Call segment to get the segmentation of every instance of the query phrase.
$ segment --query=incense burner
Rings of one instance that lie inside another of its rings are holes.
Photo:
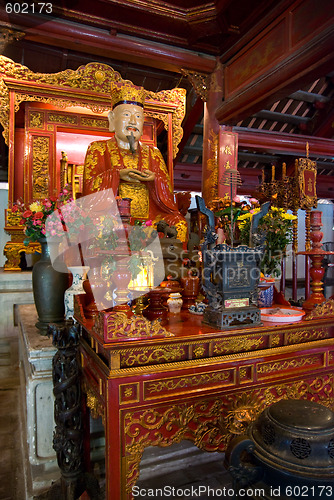
[[[245,245],[241,245],[234,248],[225,244],[216,244],[217,236],[215,232],[213,212],[205,207],[204,200],[197,195],[196,199],[199,210],[208,217],[208,224],[201,250],[203,263],[202,284],[208,301],[208,305],[203,315],[203,322],[219,328],[236,328],[244,326],[255,326],[261,324],[261,317],[260,310],[257,306],[257,288],[260,276],[259,266],[264,250],[264,246],[258,246],[254,248]]]

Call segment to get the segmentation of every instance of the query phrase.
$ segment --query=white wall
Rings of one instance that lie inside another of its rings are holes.
[[[333,228],[334,222],[333,213],[334,205],[331,201],[325,200],[319,200],[316,210],[320,210],[322,213],[322,222],[323,226],[321,229],[323,233],[322,243],[334,241],[334,233]],[[298,215],[298,251],[305,251],[305,210],[298,210],[297,217]],[[305,278],[305,256],[297,256],[297,264],[298,268],[297,273],[298,278]],[[287,278],[292,278],[292,261],[290,257],[292,252],[291,245],[289,245],[288,252],[288,256],[286,262],[286,274]]]
[[[8,208],[8,183],[0,182],[0,267],[4,266],[6,259],[3,253],[3,250],[5,246],[6,242],[10,240],[10,236],[4,231],[5,221],[5,209]]]

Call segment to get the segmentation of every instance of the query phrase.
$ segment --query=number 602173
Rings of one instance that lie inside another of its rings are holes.
[[[6,13],[11,14],[13,13],[18,14],[32,14],[36,13],[40,14],[45,13],[43,14],[48,14],[52,13],[52,3],[36,2],[32,2],[30,3],[26,2],[20,3],[16,2],[12,3],[8,2],[5,6]]]

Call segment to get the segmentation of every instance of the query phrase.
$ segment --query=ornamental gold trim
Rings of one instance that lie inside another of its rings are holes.
[[[317,340],[325,338],[328,336],[328,330],[325,328],[316,328],[318,329],[304,330],[299,330],[295,332],[288,333],[286,337],[286,342],[287,344],[291,344],[302,343],[306,341]]]
[[[49,162],[50,136],[32,136],[32,159],[33,189],[32,197],[35,199],[46,198],[49,192]]]
[[[207,451],[225,451],[230,441],[234,437],[245,433],[248,427],[266,407],[282,399],[306,399],[318,402],[332,409],[334,405],[333,389],[334,383],[334,375],[323,375],[325,376],[285,383],[280,383],[267,387],[258,388],[226,395],[222,393],[220,397],[215,396],[190,403],[181,403],[170,406],[164,405],[148,408],[138,408],[124,413],[123,426],[125,449],[124,465],[125,471],[126,491],[130,493],[139,476],[140,462],[145,448],[149,446],[168,446],[186,439],[191,441],[200,449]]]
[[[330,316],[334,316],[334,299],[330,299],[318,305],[308,314],[307,314],[304,320],[309,321],[307,320],[322,318]]]
[[[24,227],[24,226],[20,224],[22,217],[21,213],[17,212],[14,212],[9,208],[5,210],[6,218],[6,225],[11,226],[19,226]]]
[[[103,129],[109,132],[109,127],[108,120],[106,119],[102,119],[81,117],[81,126],[93,128],[96,128]]]
[[[86,394],[86,403],[88,408],[89,408],[92,418],[96,419],[100,417],[102,417],[103,423],[105,420],[105,411],[104,406],[97,396],[95,394],[89,387],[85,392]]]
[[[308,158],[300,158],[296,161],[298,165],[298,175],[299,191],[300,201],[299,199],[300,208],[309,209],[317,207],[316,183],[317,167],[317,163],[313,161]],[[308,172],[313,175],[306,181],[304,174]],[[314,195],[308,195],[307,192],[312,192]],[[307,187],[306,182],[311,183],[311,185]]]
[[[197,95],[205,102],[208,100],[208,96],[211,82],[211,74],[205,74],[197,72],[184,69],[181,68],[181,73],[188,78],[192,85]]]
[[[96,317],[93,329],[97,332],[105,330],[108,340],[126,338],[144,338],[160,336],[158,337],[171,337],[175,335],[167,331],[161,324],[159,320],[150,321],[142,316],[133,316],[128,318],[126,314],[121,312],[110,312],[100,311]]]
[[[53,123],[68,124],[77,125],[78,121],[78,120],[77,116],[66,115],[55,113],[48,113],[48,121]]]
[[[256,351],[236,353],[226,355],[209,357],[205,358],[206,366],[215,365],[219,363],[237,361],[241,359],[250,362],[253,360],[255,365],[260,358],[266,358],[275,354],[276,355],[294,353],[300,353],[301,349],[304,350],[314,348],[323,349],[322,354],[330,349],[334,349],[334,339],[325,339],[287,346],[281,346],[270,349],[264,349]],[[114,378],[120,375],[129,374],[139,374],[143,372],[147,373],[156,372],[157,370],[157,365],[146,365],[144,366],[132,367],[120,369],[116,368],[110,370],[109,375],[110,378]],[[174,370],[181,370],[187,367],[197,367],[203,363],[203,359],[192,359],[190,360],[178,361],[177,364],[172,362],[164,363],[159,365],[159,372]],[[126,353],[128,349],[117,350],[117,353]]]
[[[29,127],[32,128],[43,129],[44,127],[44,113],[35,111],[31,111],[29,114]]]
[[[120,384],[119,387],[119,400],[120,404],[137,403],[139,402],[140,386],[139,382],[133,382],[135,383],[124,384]]]
[[[249,337],[244,338],[233,338],[229,340],[220,341],[215,343],[213,351],[215,354],[230,353],[234,353],[240,351],[248,351],[258,349],[264,341],[263,337],[256,339]]]
[[[198,388],[203,385],[206,387],[212,384],[219,384],[220,386],[228,381],[232,384],[235,384],[235,369],[228,369],[217,373],[204,373],[191,376],[176,377],[168,379],[163,379],[152,382],[144,382],[144,391],[150,394],[156,393],[157,394],[166,391],[166,395],[159,395],[159,397],[170,397],[172,391],[181,390],[181,391],[190,388]],[[145,400],[152,399],[149,397],[145,397]]]
[[[257,373],[262,375],[285,370],[302,368],[317,365],[319,366],[320,357],[323,358],[323,354],[319,355],[318,353],[313,356],[305,357],[301,357],[297,359],[284,360],[280,360],[276,362],[270,363],[272,362],[258,364],[257,369]]]
[[[96,113],[100,113],[110,110],[110,93],[111,83],[120,82],[125,82],[119,73],[106,64],[93,62],[74,70],[67,70],[53,74],[35,73],[28,68],[2,55],[0,55],[0,122],[4,129],[3,133],[7,146],[9,142],[9,123],[10,111],[9,88],[15,91],[15,111],[17,111],[21,102],[26,101],[38,101],[52,104],[61,108],[80,105],[89,109]],[[162,120],[166,127],[168,114],[172,115],[172,135],[173,157],[174,159],[178,151],[178,147],[183,135],[183,130],[181,124],[185,116],[186,90],[181,88],[155,92],[145,90],[145,109],[149,115]],[[36,85],[38,83],[39,95],[36,95]]]
[[[159,364],[165,362],[175,362],[181,360],[185,355],[185,350],[182,346],[176,345],[178,346],[166,346],[150,348],[142,348],[138,353],[138,349],[132,349],[126,350],[126,355],[121,360],[121,365],[129,367],[137,365],[152,364],[152,363]]]

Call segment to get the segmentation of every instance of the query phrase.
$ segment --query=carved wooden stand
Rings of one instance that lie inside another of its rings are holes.
[[[56,452],[58,465],[61,471],[60,481],[54,484],[46,494],[40,496],[38,500],[46,499],[51,500],[55,499],[70,500],[78,499],[85,491],[91,500],[102,500],[98,482],[92,475],[83,472],[83,427],[81,407],[80,366],[78,358],[79,333],[80,325],[71,321],[60,324],[50,324],[48,333],[53,335],[53,344],[58,350],[53,359],[53,380],[55,401],[54,410],[56,426],[53,439],[53,446]]]
[[[310,270],[311,284],[311,295],[303,304],[303,309],[309,313],[318,305],[326,301],[326,299],[323,293],[323,284],[322,280],[324,275],[325,270],[322,265],[322,261],[325,255],[331,254],[334,252],[327,252],[322,249],[322,244],[323,232],[321,231],[322,223],[321,217],[323,212],[315,210],[311,212],[310,224],[311,228],[310,237],[312,244],[311,250],[303,252],[299,252],[299,254],[310,256],[312,262]]]

